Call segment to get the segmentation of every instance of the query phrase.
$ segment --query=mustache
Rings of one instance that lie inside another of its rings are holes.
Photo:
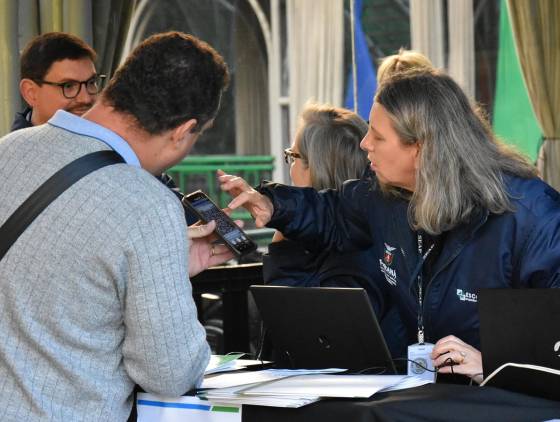
[[[66,111],[73,114],[79,114],[79,115],[84,113],[87,111],[93,106],[94,102],[92,100],[92,102],[72,104],[65,108],[65,112]]]

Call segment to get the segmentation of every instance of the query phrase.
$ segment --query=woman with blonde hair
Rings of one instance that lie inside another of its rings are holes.
[[[485,288],[543,288],[560,287],[560,194],[537,177],[535,168],[525,158],[496,140],[485,120],[454,81],[447,75],[435,71],[396,75],[382,84],[372,107],[368,131],[361,144],[368,155],[371,172],[360,180],[346,183],[341,190],[316,192],[312,190],[265,183],[257,190],[251,188],[241,178],[221,174],[222,188],[235,196],[229,207],[245,206],[252,212],[258,226],[266,225],[279,229],[291,239],[338,251],[348,251],[375,246],[385,249],[370,264],[378,266],[386,281],[378,287],[386,294],[379,297],[396,305],[407,332],[407,344],[429,342],[435,343],[432,354],[433,364],[443,373],[460,373],[480,381],[482,372],[477,301],[479,290]]]
[[[433,65],[429,59],[423,54],[413,50],[408,50],[401,48],[396,54],[385,57],[380,64],[377,71],[377,81],[379,85],[387,79],[398,73],[416,71],[428,71],[434,69]]]

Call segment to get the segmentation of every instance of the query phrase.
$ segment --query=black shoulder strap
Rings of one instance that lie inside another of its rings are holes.
[[[105,166],[124,162],[123,158],[117,153],[111,150],[104,150],[85,155],[68,164],[52,176],[44,183],[32,194],[24,202],[6,221],[0,229],[0,261],[13,244],[25,230],[44,209],[74,183],[90,173]]]

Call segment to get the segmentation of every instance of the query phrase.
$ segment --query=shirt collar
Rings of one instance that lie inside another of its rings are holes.
[[[137,167],[141,167],[138,157],[128,143],[121,137],[114,132],[100,125],[75,115],[59,109],[47,123],[51,125],[77,134],[91,137],[100,140],[106,144],[116,152],[121,155],[127,164]]]

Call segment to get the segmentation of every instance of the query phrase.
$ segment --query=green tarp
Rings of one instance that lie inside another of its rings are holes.
[[[520,66],[515,47],[505,0],[501,0],[499,46],[496,85],[496,96],[494,106],[493,128],[497,136],[505,142],[514,145],[535,163],[542,134],[534,115],[523,79]]]

